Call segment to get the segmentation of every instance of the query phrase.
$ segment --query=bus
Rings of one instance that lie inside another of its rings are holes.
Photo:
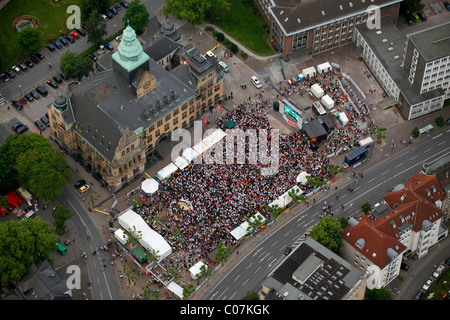
[[[61,254],[61,255],[65,255],[67,251],[67,250],[62,244],[58,242],[57,245],[57,249],[55,250]]]

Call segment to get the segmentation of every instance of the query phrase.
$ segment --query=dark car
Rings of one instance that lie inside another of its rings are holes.
[[[12,130],[15,131],[20,127],[24,125],[23,124],[22,122],[18,122],[16,123],[12,126]]]
[[[418,12],[417,14],[422,21],[426,21],[427,19],[426,15],[422,12]]]
[[[111,7],[108,9],[112,14],[117,15],[118,13],[117,9],[115,7]]]
[[[92,53],[89,53],[88,57],[89,56],[93,62],[96,62],[98,58]]]
[[[105,48],[110,51],[113,51],[115,49],[108,43],[107,42],[104,46],[104,48]]]
[[[34,98],[28,93],[24,95],[25,99],[29,101],[30,102],[34,100]]]
[[[44,55],[39,52],[35,53],[35,55],[39,60],[43,60],[44,59]]]
[[[450,3],[448,1],[444,1],[443,3],[447,10],[450,11]]]
[[[37,120],[34,122],[36,126],[36,128],[37,126],[40,131],[44,131],[46,129],[46,125],[45,127],[39,120]]]
[[[28,126],[26,125],[22,125],[24,126],[19,127],[16,131],[17,134],[21,134],[28,130]]]
[[[84,180],[80,180],[76,182],[74,186],[76,187],[74,188],[78,188],[77,189],[85,185],[86,183],[86,181]]]
[[[14,100],[13,99],[12,104],[17,110],[22,110],[23,108],[23,104],[19,101]]]
[[[47,44],[46,46],[51,52],[55,51],[55,47],[51,44]]]
[[[290,254],[289,253],[292,251],[292,247],[291,246],[287,246],[284,253],[286,256]]]
[[[64,37],[72,43],[76,42],[75,41],[75,38],[71,35],[69,34]]]
[[[122,8],[122,6],[118,3],[113,6],[117,11],[120,11]]]
[[[409,265],[405,264],[406,263],[401,263],[401,267],[399,267],[403,270],[408,271],[409,269]]]
[[[47,84],[54,88],[58,88],[58,84],[52,80],[47,80]]]
[[[40,98],[39,94],[34,90],[31,90],[30,93],[31,97],[32,95],[35,100],[36,100]]]
[[[43,115],[40,119],[41,122],[47,127],[51,126],[50,125],[49,120],[44,116]]]
[[[28,59],[26,59],[24,60],[24,64],[25,64],[30,68],[32,68],[34,65],[32,61]]]
[[[68,80],[69,78],[65,73],[61,71],[60,73],[59,71],[59,76],[65,80]]]
[[[40,86],[36,88],[36,90],[39,94],[43,96],[47,96],[48,94],[48,93],[47,89],[43,86]]]
[[[84,37],[85,36],[88,34],[85,32],[86,31],[80,28],[76,28],[75,31],[79,34]]]
[[[444,263],[448,266],[450,266],[450,258],[449,258],[445,260]]]
[[[9,77],[5,74],[1,74],[0,76],[5,82],[9,81]]]
[[[31,54],[30,59],[34,64],[38,64],[40,60],[39,60],[37,56],[33,55],[32,56]]]
[[[113,14],[107,10],[103,13],[106,15],[108,19],[112,19],[113,18]]]
[[[414,24],[412,19],[409,17],[407,18],[406,19],[406,20],[409,26],[412,26]]]
[[[128,6],[127,2],[122,0],[123,1],[119,1],[120,5],[124,7],[125,8],[129,7]]]
[[[22,62],[18,64],[18,65],[22,71],[27,71],[28,70],[27,66],[23,63]]]
[[[61,49],[62,47],[62,45],[57,41],[56,41],[53,43],[56,48]]]
[[[62,45],[67,46],[68,46],[68,42],[67,41],[64,37],[60,37],[59,40],[62,44]]]
[[[57,75],[56,74],[53,78],[53,80],[55,80],[58,84],[62,83],[62,79]]]
[[[6,70],[5,72],[10,78],[14,78],[15,76],[14,72],[11,70]]]
[[[413,300],[420,300],[420,299],[424,293],[424,292],[420,290],[420,292],[419,290],[413,298]]]

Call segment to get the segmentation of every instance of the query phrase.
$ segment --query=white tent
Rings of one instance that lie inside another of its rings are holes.
[[[327,72],[331,70],[331,65],[327,62],[324,63],[319,65],[318,64],[317,69],[318,73]]]
[[[117,229],[114,233],[114,237],[123,245],[125,245],[128,241],[128,235],[121,229]]]
[[[177,284],[173,281],[171,281],[166,287],[166,289],[172,292],[176,295],[181,299],[183,299],[183,288],[179,285]]]
[[[340,112],[342,113],[339,113],[339,118],[342,124],[345,125],[348,123],[348,118],[344,112]]]
[[[118,223],[126,230],[134,235],[138,239],[140,244],[147,250],[152,253],[156,253],[158,256],[158,262],[162,261],[165,258],[172,253],[172,249],[170,246],[161,235],[152,229],[150,227],[143,219],[142,217],[130,209],[118,217]]]
[[[165,167],[158,172],[157,175],[161,180],[164,180],[171,176],[178,168],[175,164],[171,163]]]
[[[276,199],[267,206],[271,207],[275,205],[278,205],[279,208],[284,208],[285,206],[285,204],[278,199]]]
[[[199,142],[199,143],[192,147],[192,149],[194,149],[198,154],[202,154],[203,153],[209,148],[207,144],[206,146],[206,143],[202,141]]]
[[[302,75],[303,73],[304,77],[309,77],[311,78],[315,76],[316,74],[316,69],[314,67],[310,67],[302,70]]]
[[[200,154],[191,148],[187,148],[182,154],[182,157],[186,159],[189,163],[194,159],[198,157]]]
[[[307,180],[307,176],[311,176],[311,175],[304,171],[302,172],[297,176],[296,180],[297,182],[302,184],[303,185],[307,183],[308,182]]]
[[[241,226],[238,226],[229,233],[237,240],[239,240],[245,236],[248,232],[248,231]]]
[[[206,265],[203,261],[199,261],[193,266],[189,269],[189,270],[191,274],[191,278],[194,280],[196,280],[201,272],[201,268],[204,264],[206,267]]]
[[[218,140],[222,140],[226,135],[226,134],[223,130],[219,129],[216,129],[216,130],[212,132],[212,136],[213,134]]]
[[[328,95],[324,95],[323,97],[322,95],[321,101],[322,105],[328,109],[329,110],[333,109],[334,107],[334,102],[332,98]]]
[[[157,191],[159,187],[159,183],[154,179],[146,179],[146,180],[142,182],[141,187],[142,191],[143,191],[148,194],[153,194]]]
[[[321,98],[324,94],[324,92],[320,85],[316,83],[312,86],[311,87],[311,91],[317,98]]]
[[[212,147],[213,146],[218,142],[219,142],[219,138],[218,140],[213,134],[211,134],[209,135],[202,140],[208,147]]]
[[[368,137],[359,141],[360,146],[366,146],[370,145],[374,143],[373,139],[370,137]]]
[[[180,156],[176,158],[173,163],[180,169],[183,169],[189,165],[188,161],[184,158],[184,157]]]

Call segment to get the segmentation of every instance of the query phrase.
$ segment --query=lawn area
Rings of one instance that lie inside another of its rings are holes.
[[[251,10],[245,7],[241,0],[229,0],[230,6],[229,12],[211,20],[210,23],[215,25],[252,51],[260,55],[270,55],[275,53],[265,38],[267,34],[264,29],[263,26],[265,22],[262,15],[258,17],[253,14]]]
[[[59,36],[61,28],[66,25],[66,21],[71,14],[66,13],[68,5],[81,5],[82,0],[64,0],[57,2],[53,0],[12,0],[0,10],[0,37],[0,53],[1,51],[0,64],[1,72],[27,57],[26,53],[19,49],[16,45],[16,40],[18,32],[12,25],[15,19],[23,15],[34,15],[39,21],[39,26],[38,28],[43,48],[51,34]]]

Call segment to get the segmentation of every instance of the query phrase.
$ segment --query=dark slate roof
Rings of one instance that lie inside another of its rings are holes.
[[[303,128],[310,139],[316,138],[321,139],[322,139],[326,138],[327,134],[327,132],[320,122],[319,120],[314,120],[303,124]]]
[[[144,52],[148,54],[150,57],[156,61],[158,61],[168,55],[182,46],[182,45],[172,40],[165,36],[161,36],[153,40],[149,45],[144,48]]]

